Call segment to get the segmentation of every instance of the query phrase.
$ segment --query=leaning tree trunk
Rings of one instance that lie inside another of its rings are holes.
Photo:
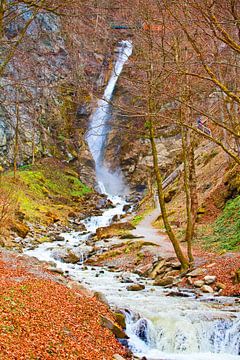
[[[174,233],[168,220],[167,212],[165,204],[163,189],[163,185],[162,176],[160,170],[158,166],[158,156],[155,141],[153,121],[152,121],[151,116],[148,122],[149,131],[149,135],[153,160],[153,166],[157,184],[157,190],[158,198],[161,210],[161,213],[166,231],[175,251],[177,257],[181,264],[182,270],[187,270],[189,266],[189,262],[183,253],[179,243]]]

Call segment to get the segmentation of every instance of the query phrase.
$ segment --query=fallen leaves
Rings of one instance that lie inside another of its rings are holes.
[[[106,306],[94,298],[84,295],[83,291],[73,290],[49,278],[47,273],[41,272],[37,274],[32,274],[25,259],[13,256],[9,261],[0,260],[0,359],[9,360],[33,359],[38,360],[58,359],[88,360],[99,359],[112,360],[114,354],[118,353],[125,357],[125,351],[109,330],[102,327],[100,323],[100,316],[112,316]]]

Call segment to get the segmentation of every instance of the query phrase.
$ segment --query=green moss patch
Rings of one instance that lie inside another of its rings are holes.
[[[92,191],[91,189],[80,181],[77,173],[67,166],[59,162],[53,162],[53,161],[30,167],[22,168],[18,171],[16,180],[13,178],[13,174],[11,172],[4,174],[1,185],[3,189],[13,188],[19,206],[19,210],[25,215],[25,220],[36,222],[45,223],[52,222],[66,218],[66,213],[74,206],[81,210],[80,204],[84,196]]]

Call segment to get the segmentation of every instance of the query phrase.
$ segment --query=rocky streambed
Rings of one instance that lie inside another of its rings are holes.
[[[240,349],[240,328],[239,299],[221,297],[221,287],[217,287],[217,280],[202,269],[194,272],[203,271],[203,283],[195,284],[194,291],[181,287],[179,272],[179,265],[174,258],[159,259],[159,246],[143,239],[123,239],[129,235],[129,225],[122,226],[121,233],[113,237],[104,236],[103,228],[110,225],[113,219],[124,214],[125,200],[115,196],[110,198],[114,206],[104,210],[102,216],[94,216],[81,220],[85,227],[85,232],[73,232],[61,234],[62,239],[51,243],[44,243],[33,249],[26,249],[24,253],[36,257],[40,260],[51,262],[52,270],[59,272],[93,290],[109,303],[112,308],[123,313],[126,320],[125,330],[127,337],[119,341],[131,349],[137,357],[149,359],[225,359],[239,359]],[[196,282],[196,272],[188,275],[189,282]],[[126,270],[126,259],[128,263],[129,268]],[[120,252],[124,254],[123,262]],[[207,287],[205,294],[203,287]]]

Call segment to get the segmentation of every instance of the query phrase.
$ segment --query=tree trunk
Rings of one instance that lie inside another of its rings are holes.
[[[156,177],[158,198],[161,210],[161,212],[165,228],[171,242],[175,251],[177,257],[181,264],[182,270],[184,270],[188,269],[189,265],[188,261],[184,255],[180,246],[179,242],[176,237],[172,230],[171,226],[168,220],[167,212],[165,204],[163,189],[162,182],[163,184],[162,177],[160,170],[158,166],[158,158],[156,146],[155,142],[154,131],[153,123],[151,117],[150,117],[148,122],[151,147],[153,159],[154,172]]]
[[[17,162],[19,147],[19,130],[20,120],[19,103],[19,97],[18,88],[16,91],[16,120],[15,133],[14,150],[14,179],[16,179],[17,167]]]

